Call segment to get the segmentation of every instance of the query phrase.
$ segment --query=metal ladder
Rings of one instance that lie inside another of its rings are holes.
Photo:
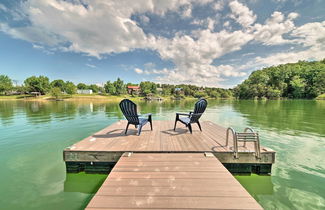
[[[226,146],[228,146],[229,138],[229,133],[231,130],[233,137],[233,144],[234,156],[237,160],[238,158],[238,142],[244,142],[244,147],[246,146],[246,142],[254,142],[256,159],[257,158],[260,159],[260,145],[259,136],[258,132],[255,132],[252,128],[248,127],[244,129],[244,132],[237,132],[231,127],[230,126],[227,130],[226,139]]]

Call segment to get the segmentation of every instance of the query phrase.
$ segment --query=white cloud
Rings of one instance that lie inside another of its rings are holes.
[[[219,1],[215,3],[214,2],[213,9],[216,11],[221,11],[224,7],[224,2],[223,1]]]
[[[143,16],[140,16],[140,19],[142,23],[146,24],[150,22],[150,18],[145,15],[141,15]]]
[[[0,31],[1,31],[8,34],[14,38],[19,39],[20,39],[34,43],[44,44],[53,46],[63,42],[63,40],[55,34],[45,31],[39,28],[37,28],[30,26],[14,28],[11,27],[5,23],[0,23]]]
[[[192,7],[189,3],[189,5],[186,5],[183,9],[181,15],[183,18],[190,18],[192,14]]]
[[[259,57],[256,58],[256,62],[266,65],[274,65],[293,62],[296,62],[300,60],[320,60],[325,58],[325,21],[319,22],[308,23],[297,28],[292,31],[291,36],[296,37],[292,42],[297,43],[305,47],[305,49],[298,51],[282,52],[273,54],[263,58]]]
[[[225,27],[229,27],[230,25],[230,23],[231,22],[227,21],[222,25]]]
[[[145,62],[144,67],[147,69],[154,69],[156,65],[154,63],[150,62],[146,63]]]
[[[237,1],[231,1],[229,4],[230,10],[231,8],[232,14],[229,16],[235,20],[244,27],[246,28],[253,24],[254,23],[256,19],[256,15],[253,14],[253,13],[248,7]]]
[[[294,12],[288,14],[288,19],[292,20],[297,18],[298,16],[299,18],[299,14]]]
[[[217,24],[218,20],[218,16],[217,16],[213,18],[209,17],[204,19],[194,19],[191,23],[191,24],[196,25],[203,27],[212,31],[214,30],[215,24]]]
[[[96,68],[96,65],[91,64],[87,64],[85,65],[91,68]]]
[[[190,83],[200,85],[204,84],[207,86],[217,86],[219,82],[223,80],[220,76],[243,76],[244,74],[235,70],[229,66],[216,66],[212,64],[215,59],[225,54],[239,49],[254,37],[241,31],[228,32],[224,31],[218,32],[212,32],[209,30],[196,31],[195,39],[186,35],[182,36],[178,36],[171,40],[165,39],[158,39],[156,49],[162,58],[168,60],[172,60],[176,67],[157,79],[162,82],[173,81],[179,83]]]
[[[256,23],[257,16],[245,5],[237,1],[230,1],[229,6],[231,13],[227,16],[238,22],[243,27],[234,31],[228,18],[223,25],[226,29],[215,32],[215,26],[219,23],[220,16],[216,15],[202,19],[192,19],[195,4],[208,4],[216,12],[224,8],[225,1],[213,2],[184,0],[180,1],[168,0],[157,0],[135,1],[122,0],[118,1],[84,0],[84,6],[74,1],[42,0],[28,0],[23,4],[21,17],[28,17],[30,25],[22,27],[11,27],[5,23],[0,23],[0,30],[18,39],[22,39],[31,42],[38,48],[45,46],[50,46],[57,50],[78,52],[97,57],[107,54],[126,52],[136,49],[144,49],[155,50],[162,59],[170,61],[175,65],[170,69],[157,69],[153,63],[146,63],[142,69],[133,67],[127,67],[138,74],[147,75],[155,75],[157,81],[169,83],[188,83],[209,86],[217,86],[228,77],[242,77],[246,75],[244,70],[259,65],[272,65],[299,59],[316,59],[324,57],[325,22],[308,23],[299,27],[295,27],[294,20],[300,15],[296,13],[290,13],[286,16],[277,10],[263,23]],[[224,55],[241,49],[251,41],[268,45],[289,44],[306,47],[301,51],[281,52],[268,56],[258,57],[252,62],[241,66],[227,65],[214,65],[214,61]],[[167,11],[172,11],[178,13],[179,17],[188,18],[192,24],[199,25],[201,29],[194,30],[189,33],[175,32],[173,38],[166,38],[145,33],[139,25],[131,17],[138,14],[142,24],[150,24],[149,13],[154,13],[164,19]]]
[[[296,37],[295,42],[296,42],[303,45],[303,46],[316,47],[325,50],[325,21],[321,22],[314,22],[305,24],[293,30],[291,36]]]
[[[4,5],[0,3],[0,10],[4,11],[5,12],[9,11],[8,10]]]
[[[293,30],[295,26],[293,21],[294,17],[299,17],[296,15],[292,15],[292,13],[290,13],[288,18],[286,19],[285,17],[281,12],[275,11],[271,16],[269,19],[267,19],[264,25],[260,24],[255,24],[253,27],[255,31],[254,32],[255,40],[262,42],[263,44],[270,45],[289,43],[293,41],[286,39],[282,38],[284,34],[288,33]]]
[[[144,71],[142,69],[136,68],[133,70],[138,74],[143,74]]]
[[[154,41],[152,37],[146,35],[143,31],[131,18],[131,14],[150,12],[160,15],[164,15],[166,11],[171,10],[177,11],[180,6],[190,4],[188,0],[180,1],[167,0],[163,1],[152,0],[150,1],[134,1],[130,2],[126,0],[116,1],[86,0],[82,2],[88,7],[73,2],[52,0],[45,1],[35,0],[30,0],[25,2],[21,8],[29,19],[32,25],[18,28],[12,28],[8,27],[2,23],[1,30],[13,36],[13,37],[23,39],[35,43],[45,44],[49,46],[55,46],[61,43],[65,43],[60,49],[68,51],[81,52],[89,55],[98,57],[102,54],[117,53],[130,51],[136,48],[147,48],[149,43]]]

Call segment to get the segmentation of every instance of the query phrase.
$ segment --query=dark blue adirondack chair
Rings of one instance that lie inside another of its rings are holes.
[[[130,124],[135,125],[136,128],[138,128],[137,136],[141,134],[142,127],[148,122],[150,123],[151,129],[152,131],[152,118],[151,113],[143,115],[138,115],[137,112],[137,106],[135,103],[128,99],[123,99],[120,103],[119,105],[122,112],[126,118],[128,122],[125,132],[126,135]]]
[[[191,124],[196,123],[198,124],[200,131],[202,131],[201,126],[199,122],[200,117],[201,117],[205,110],[207,106],[207,101],[204,99],[200,99],[200,100],[196,102],[195,107],[193,112],[189,112],[188,114],[184,113],[176,113],[176,117],[175,121],[174,130],[175,132],[176,126],[176,125],[178,121],[186,125],[189,129],[190,133],[192,133],[192,128]],[[179,117],[181,116],[187,116],[185,117]]]

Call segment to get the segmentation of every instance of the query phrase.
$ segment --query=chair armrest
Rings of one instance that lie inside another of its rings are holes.
[[[153,114],[151,113],[147,113],[146,114],[142,114],[138,115],[143,117],[146,116],[151,116]]]
[[[176,115],[180,115],[189,116],[192,114],[182,113],[176,113]]]
[[[139,115],[123,115],[126,117],[139,117]]]

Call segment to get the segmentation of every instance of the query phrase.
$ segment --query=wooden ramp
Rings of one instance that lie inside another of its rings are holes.
[[[86,209],[90,210],[117,209],[263,209],[250,195],[212,153],[124,153],[115,166],[104,183],[90,202]]]

